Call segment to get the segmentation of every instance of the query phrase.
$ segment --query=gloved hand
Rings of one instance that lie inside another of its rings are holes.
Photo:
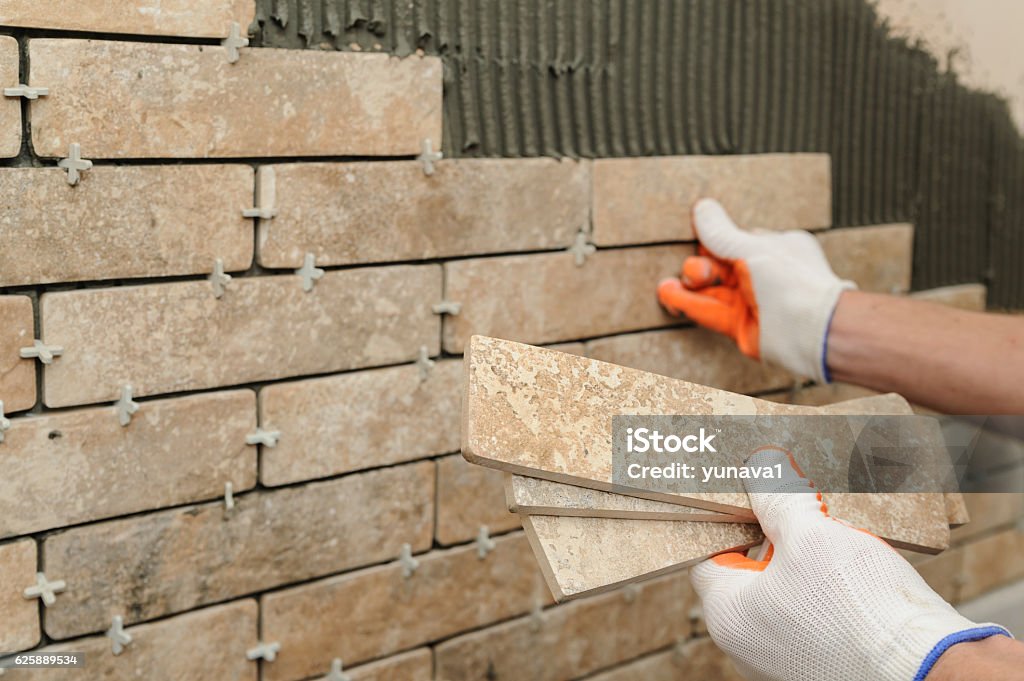
[[[825,382],[829,380],[825,357],[828,328],[841,291],[856,288],[852,282],[840,280],[832,271],[816,239],[807,232],[757,233],[743,231],[736,226],[719,203],[711,199],[702,199],[695,204],[693,211],[694,229],[701,244],[700,255],[687,258],[683,265],[681,279],[666,279],[658,287],[659,301],[671,312],[684,314],[699,324],[733,337],[744,354],[776,364],[797,375]]]
[[[691,580],[703,603],[704,615],[711,638],[733,660],[742,674],[750,680],[821,681],[847,680],[922,681],[942,653],[954,644],[1010,633],[996,625],[977,625],[962,616],[936,594],[900,555],[876,536],[829,517],[825,504],[782,449],[766,448],[754,454],[747,464],[758,468],[782,463],[783,480],[746,480],[751,504],[773,549],[768,561],[756,561],[738,553],[721,554],[691,569]]]

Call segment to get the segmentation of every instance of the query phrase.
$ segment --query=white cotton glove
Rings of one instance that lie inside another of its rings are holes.
[[[719,555],[691,569],[691,579],[703,602],[704,615],[711,638],[734,662],[746,679],[781,681],[922,681],[940,655],[953,644],[1009,633],[999,625],[977,625],[959,614],[929,587],[907,561],[877,537],[831,518],[809,482],[791,467],[788,454],[778,449],[764,449],[751,457],[748,466],[763,467],[782,463],[783,480],[751,480],[747,487],[753,509],[774,549],[769,561],[756,561],[736,553]]]
[[[658,286],[659,301],[672,312],[685,314],[699,324],[733,337],[743,354],[778,365],[797,375],[825,382],[829,380],[825,357],[828,328],[841,291],[857,288],[853,282],[841,280],[833,273],[817,240],[805,231],[758,233],[744,231],[737,227],[717,201],[702,198],[695,206],[693,212],[694,229],[701,244],[701,255],[685,259],[681,279],[667,279]]]

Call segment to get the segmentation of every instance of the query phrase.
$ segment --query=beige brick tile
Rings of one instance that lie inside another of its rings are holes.
[[[798,387],[799,389],[765,395],[762,399],[790,404],[806,406],[823,406],[856,399],[876,396],[880,394],[876,391],[851,384],[839,382],[828,384],[818,384]]]
[[[988,493],[964,493],[963,497],[970,519],[968,523],[951,531],[951,541],[955,544],[960,544],[988,531],[1006,525],[1013,524],[1024,516],[1024,494],[1016,492],[992,492]]]
[[[24,589],[34,584],[36,580],[37,564],[37,552],[35,540],[25,539],[0,545],[0,613],[4,613],[0,620],[0,650],[7,652],[17,652],[34,646],[40,641],[39,608],[38,600],[27,600],[23,596]]]
[[[452,681],[465,681],[488,678],[503,679],[529,679],[533,681],[563,681],[581,676],[672,644],[690,632],[689,610],[694,601],[687,574],[679,573],[646,584],[630,598],[623,592],[610,593],[544,611],[539,627],[532,617],[525,617],[446,641],[435,649],[437,678]]]
[[[0,536],[28,533],[146,510],[224,496],[224,483],[231,482],[236,493],[254,487],[256,480],[256,447],[245,444],[245,436],[256,428],[255,394],[250,389],[143,402],[128,427],[121,427],[114,407],[56,412],[13,420],[0,451],[0,467],[5,473],[0,480]],[[58,476],[61,503],[47,503],[55,495],[54,476]]]
[[[441,61],[432,57],[394,58],[390,55],[308,50],[264,49],[242,50],[238,62],[229,64],[225,47],[81,40],[38,39],[30,41],[31,85],[50,87],[50,94],[32,104],[33,144],[37,154],[50,157],[66,155],[69,143],[79,142],[84,158],[188,158],[258,156],[395,155],[419,153],[423,139],[441,140]]]
[[[44,397],[47,406],[62,406],[118,399],[122,384],[130,382],[138,396],[205,388],[414,360],[420,347],[426,345],[432,355],[438,352],[440,317],[430,309],[441,297],[441,268],[430,264],[327,272],[309,293],[303,291],[301,279],[295,275],[237,278],[230,282],[223,297],[217,300],[207,280],[140,286],[92,289],[44,294],[41,300],[43,337],[47,343],[64,347],[64,354],[46,368]]]
[[[830,159],[826,154],[766,154],[743,156],[686,156],[597,160],[594,164],[594,242],[599,245],[618,245],[686,240],[694,239],[690,212],[693,204],[700,198],[709,197],[719,200],[738,224],[745,228],[786,229],[828,227],[831,223],[831,198]]]
[[[431,649],[427,648],[421,648],[384,659],[344,670],[345,674],[353,681],[431,681],[433,674],[433,661]]]
[[[794,379],[784,370],[773,368],[744,356],[732,340],[724,336],[702,328],[685,328],[627,334],[594,340],[587,343],[587,356],[604,361],[685,380],[734,392],[748,393],[780,389],[793,384]]]
[[[274,267],[299,267],[306,252],[314,253],[320,265],[394,261],[490,253],[564,248],[570,246],[578,230],[589,222],[590,162],[560,161],[552,159],[467,159],[438,162],[434,175],[426,177],[420,164],[414,161],[387,162],[288,164],[271,166],[276,181],[275,204],[277,216],[260,224],[259,247],[261,265]]]
[[[355,663],[446,637],[466,629],[477,627],[528,612],[537,600],[547,601],[548,596],[525,538],[518,534],[495,539],[496,548],[481,560],[474,545],[432,552],[418,557],[419,566],[409,578],[403,578],[403,568],[396,563],[331,578],[262,596],[261,607],[264,638],[281,641],[282,649],[277,661],[264,670],[265,681],[291,681],[322,673],[334,656]]]
[[[253,222],[242,217],[241,210],[252,204],[253,170],[245,165],[204,165],[196,166],[98,166],[82,174],[78,186],[68,186],[65,171],[53,168],[0,168],[0,239],[6,245],[0,251],[0,285],[7,285],[207,273],[213,269],[215,259],[222,258],[227,271],[245,270],[251,265],[253,250]]]
[[[573,254],[566,252],[455,261],[445,264],[445,299],[462,302],[461,314],[445,319],[444,346],[448,352],[461,353],[472,334],[483,334],[534,344],[544,344],[669,325],[676,322],[659,305],[656,294],[657,284],[663,277],[677,275],[683,260],[693,252],[689,246],[662,246],[628,249],[602,250],[588,257],[582,267],[575,266]]]
[[[22,133],[21,98],[0,96],[0,158],[7,158],[17,156],[21,149]],[[0,88],[13,87],[19,84],[19,50],[17,40],[10,36],[0,36]]]
[[[416,459],[458,450],[460,435],[460,395],[462,366],[460,361],[438,361],[423,378],[420,366],[410,365],[349,373],[331,377],[276,384],[264,387],[260,394],[260,422],[264,428],[282,432],[277,447],[261,449],[261,481],[269,486]]]
[[[964,545],[963,586],[959,595],[961,601],[966,601],[1014,581],[1024,578],[1024,528],[1015,527]]]
[[[436,538],[444,546],[472,540],[477,536],[481,525],[486,526],[490,533],[504,532],[521,526],[519,515],[509,512],[504,491],[504,473],[471,464],[464,460],[460,453],[437,460],[438,484]]]
[[[922,556],[918,553],[910,562],[931,588],[947,601],[955,602],[958,598],[963,571],[964,551],[959,548],[954,548],[945,551],[935,556]]]
[[[36,403],[36,373],[35,360],[20,358],[20,348],[33,346],[34,336],[33,303],[28,296],[0,296],[0,399],[3,403],[3,411],[8,414],[12,412],[31,408]]]
[[[103,635],[77,639],[43,648],[38,652],[53,653],[81,652],[85,654],[85,666],[81,668],[20,670],[11,674],[15,679],[30,681],[183,681],[215,680],[220,681],[257,681],[258,663],[247,659],[246,652],[258,643],[258,607],[254,600],[246,599],[204,609],[159,621],[125,628],[132,639],[119,656],[112,655],[112,640]]]
[[[983,284],[961,284],[913,292],[910,297],[965,310],[982,311],[986,310],[987,292],[987,287]]]
[[[893,224],[835,229],[819,234],[818,239],[834,271],[842,278],[855,281],[861,290],[885,293],[905,293],[910,289],[913,255],[913,226],[908,224]]]
[[[239,22],[243,36],[254,15],[255,5],[254,0],[122,0],[114,9],[108,0],[76,0],[73,11],[58,3],[35,0],[6,0],[0,11],[0,25],[9,26],[93,32],[216,38],[228,36],[231,22]]]
[[[128,623],[154,618],[273,587],[397,557],[401,544],[407,542],[420,551],[430,546],[433,527],[434,465],[427,462],[374,471],[299,487],[236,496],[234,509],[227,511],[222,501],[86,526],[50,536],[44,541],[43,550],[48,577],[65,580],[69,587],[46,612],[45,629],[53,638],[64,638],[107,628],[113,615],[122,614]]]

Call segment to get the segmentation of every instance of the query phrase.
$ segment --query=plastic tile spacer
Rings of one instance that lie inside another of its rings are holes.
[[[228,58],[228,62],[233,64],[239,60],[239,48],[246,47],[250,44],[248,37],[241,37],[241,28],[239,22],[232,22],[229,31],[229,35],[221,41],[221,45],[225,48]]]
[[[226,287],[232,279],[231,275],[225,273],[222,259],[216,259],[213,271],[208,278],[211,284],[215,298],[219,299],[224,295]]]
[[[423,140],[421,154],[417,157],[417,161],[422,165],[423,171],[426,176],[431,176],[436,172],[435,163],[443,159],[443,153],[433,151],[431,139],[428,138]]]
[[[247,660],[255,660],[262,659],[267,662],[273,662],[281,648],[280,642],[273,642],[267,643],[260,641],[256,647],[249,649],[246,653]]]
[[[132,642],[132,637],[124,631],[123,624],[123,617],[119,615],[113,618],[112,625],[104,634],[112,640],[112,651],[113,655],[117,656],[121,654],[126,646]]]
[[[58,161],[58,167],[67,170],[67,181],[69,185],[74,186],[78,184],[80,179],[80,172],[90,169],[93,165],[92,161],[81,158],[80,144],[76,143],[70,143],[69,148],[68,157]]]
[[[265,430],[261,428],[257,428],[254,432],[246,435],[245,442],[249,445],[260,445],[272,448],[276,446],[281,436],[280,431],[275,430],[271,431]]]
[[[40,339],[34,339],[33,346],[21,348],[19,352],[19,356],[24,359],[34,358],[39,360],[42,364],[47,365],[52,364],[54,358],[62,355],[65,349],[60,346],[51,346],[44,344]]]
[[[445,300],[432,306],[432,313],[440,315],[447,315],[456,316],[461,312],[462,304],[463,303]]]
[[[49,89],[45,87],[31,87],[26,84],[20,83],[15,87],[4,88],[3,93],[4,97],[20,97],[29,100],[34,100],[41,96],[47,96],[49,93]]]
[[[56,595],[65,591],[67,587],[65,581],[59,580],[49,581],[43,572],[38,572],[36,576],[36,584],[25,589],[23,593],[24,598],[30,600],[36,598],[40,598],[45,606],[49,607],[55,603],[56,599]]]
[[[224,501],[225,503],[225,510],[230,511],[235,508],[235,503],[233,493],[233,484],[230,482],[226,482],[225,485]]]
[[[127,427],[131,422],[133,415],[138,412],[140,405],[133,400],[133,387],[129,384],[125,384],[121,390],[121,397],[115,404],[119,422],[122,427]]]
[[[341,658],[335,658],[332,662],[330,671],[326,677],[324,677],[324,681],[352,681],[352,678],[348,675],[343,673],[343,666]]]
[[[590,237],[589,231],[585,227],[581,227],[576,236],[573,245],[568,248],[568,252],[573,253],[575,265],[579,267],[584,265],[588,257],[596,253],[596,247],[588,241]]]
[[[488,527],[485,525],[481,525],[475,541],[477,549],[478,558],[482,560],[485,559],[488,554],[496,548],[496,544],[493,539],[490,539]]]
[[[544,617],[543,604],[541,598],[536,598],[534,601],[534,606],[529,617],[529,625],[530,631],[535,633],[540,631],[544,623]]]
[[[306,253],[302,267],[293,272],[302,278],[302,287],[305,292],[309,292],[313,290],[315,283],[323,277],[325,273],[324,270],[315,266],[315,257],[313,253]]]
[[[642,586],[636,583],[632,583],[625,586],[623,590],[623,596],[625,601],[630,604],[634,603],[642,591]]]
[[[262,220],[268,220],[273,218],[277,215],[276,200],[276,176],[273,166],[263,166],[258,169],[256,176],[256,207],[241,210],[244,218],[258,218]]]
[[[403,569],[403,578],[407,579],[411,577],[419,567],[419,561],[413,557],[410,543],[404,543],[401,548],[398,561]]]
[[[435,360],[430,359],[428,347],[424,345],[420,346],[416,363],[420,370],[420,378],[421,382],[425,381],[429,378],[430,374],[436,363]]]
[[[4,411],[4,407],[3,402],[4,401],[0,400],[0,443],[4,442],[4,435],[5,431],[9,430],[11,426],[10,420],[5,416]]]

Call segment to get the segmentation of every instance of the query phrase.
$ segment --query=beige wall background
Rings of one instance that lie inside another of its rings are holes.
[[[877,0],[879,14],[888,19],[897,35],[920,40],[939,60],[940,64],[952,68],[967,86],[995,91],[1007,98],[1019,130],[1024,131],[1024,13],[1024,0]]]

